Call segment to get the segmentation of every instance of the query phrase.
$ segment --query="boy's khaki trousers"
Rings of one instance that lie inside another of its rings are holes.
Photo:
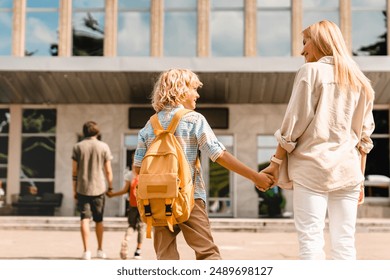
[[[177,260],[181,258],[177,249],[176,235],[182,231],[187,244],[195,251],[196,260],[220,260],[221,258],[218,247],[214,243],[213,236],[212,238],[210,225],[204,201],[201,199],[196,199],[194,208],[188,221],[174,226],[174,232],[172,232],[166,227],[154,227],[154,246],[156,254],[158,260]]]

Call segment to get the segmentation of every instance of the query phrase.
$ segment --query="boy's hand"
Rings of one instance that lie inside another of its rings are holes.
[[[113,195],[112,194],[112,190],[108,190],[106,193],[106,194],[110,199]]]
[[[260,172],[258,175],[256,182],[255,180],[256,188],[264,192],[271,188],[274,184],[274,177],[271,175],[266,173]]]

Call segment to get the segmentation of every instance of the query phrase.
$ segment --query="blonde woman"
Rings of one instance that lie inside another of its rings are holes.
[[[251,180],[255,184],[264,189],[268,189],[274,182],[272,176],[258,172],[246,166],[228,152],[223,145],[217,138],[203,115],[194,111],[188,113],[182,117],[175,134],[181,144],[192,171],[192,178],[196,172],[194,187],[195,204],[188,221],[174,226],[174,232],[170,231],[168,227],[155,225],[153,234],[155,251],[158,260],[176,259],[180,258],[176,242],[177,235],[182,232],[187,243],[194,251],[197,260],[216,260],[221,259],[219,250],[213,240],[206,208],[206,188],[200,171],[194,168],[199,149],[212,160],[229,169]],[[161,125],[166,129],[175,113],[181,108],[193,110],[196,108],[196,101],[200,97],[197,89],[203,85],[197,75],[188,69],[172,69],[162,73],[156,83],[152,95],[152,105],[157,113]],[[138,133],[138,145],[135,153],[134,164],[134,170],[138,175],[146,150],[156,136],[149,120],[144,128]]]
[[[366,155],[374,147],[370,136],[374,130],[373,111],[374,92],[368,80],[352,59],[337,25],[329,21],[324,20],[311,25],[303,31],[303,47],[302,54],[306,62],[297,72],[290,100],[280,129],[276,131],[275,136],[279,144],[270,165],[263,171],[273,175],[275,179],[279,179],[279,165],[287,163],[289,180],[291,180],[294,189],[293,196],[294,219],[299,241],[299,255],[301,259],[325,259],[323,233],[326,215],[328,216],[331,241],[331,259],[356,259],[355,239],[354,238],[358,204],[364,201],[364,173],[366,161]]]

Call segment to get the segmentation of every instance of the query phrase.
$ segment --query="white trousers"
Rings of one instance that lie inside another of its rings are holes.
[[[354,187],[350,187],[326,193],[316,192],[307,188],[294,184],[293,198],[293,202],[295,226],[298,234],[299,246],[299,257],[303,260],[317,260],[326,259],[324,248],[325,243],[324,236],[324,231],[326,215],[328,213],[330,239],[331,241],[331,258],[337,260],[352,260],[356,259],[355,239],[355,230],[357,214],[358,200],[360,189],[360,185]]]

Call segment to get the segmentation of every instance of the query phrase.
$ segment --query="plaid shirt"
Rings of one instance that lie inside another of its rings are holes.
[[[218,140],[204,116],[194,111],[183,116],[176,130],[175,135],[183,148],[183,150],[190,165],[192,176],[194,176],[196,158],[199,150],[207,155],[212,161],[216,161],[217,159],[226,149],[222,143],[218,141]],[[148,121],[143,129],[141,129],[138,135],[138,143],[134,159],[134,165],[140,167],[147,149],[153,141],[155,137],[150,121]],[[180,108],[184,108],[181,104],[178,107],[168,108],[158,113],[159,120],[163,128],[167,128],[176,111]],[[204,182],[201,171],[196,177],[195,190],[194,199],[200,198],[206,201],[206,191]]]

